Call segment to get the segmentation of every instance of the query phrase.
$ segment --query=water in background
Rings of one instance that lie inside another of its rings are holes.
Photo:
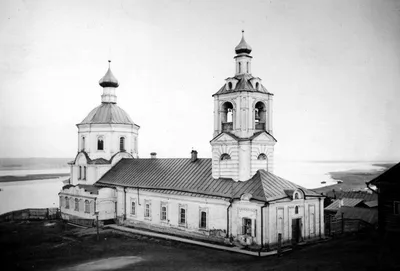
[[[61,178],[30,181],[12,182],[0,183],[0,187],[2,191],[0,191],[0,214],[15,210],[27,208],[45,208],[58,207],[59,205],[58,193],[60,192],[63,185],[63,180],[68,179],[65,177]]]
[[[43,208],[58,207],[59,203],[58,195],[63,185],[62,181],[69,177],[61,177],[63,178],[53,179],[28,181],[14,182],[0,182],[0,187],[3,191],[0,191],[0,214],[10,211],[26,208]],[[361,170],[365,171],[376,170],[382,170],[383,167],[373,166],[374,162],[302,162],[276,161],[274,174],[307,188],[314,188],[322,186],[320,181],[326,181],[326,186],[337,182],[331,179],[329,172],[355,170]],[[0,176],[12,175],[17,176],[32,174],[59,173],[69,173],[68,168],[54,168],[52,169],[36,169],[4,170],[0,170]]]
[[[307,188],[315,188],[323,186],[320,182],[324,181],[327,183],[323,185],[330,185],[335,184],[338,182],[332,179],[329,172],[348,171],[352,170],[357,171],[380,171],[386,169],[383,167],[372,165],[378,163],[385,163],[383,162],[313,162],[291,161],[277,161],[274,170],[274,174]]]

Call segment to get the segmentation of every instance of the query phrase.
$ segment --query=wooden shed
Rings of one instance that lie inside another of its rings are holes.
[[[379,227],[380,231],[385,232],[395,232],[400,234],[400,163],[398,163],[374,179],[366,183],[369,188],[373,185],[377,186],[378,200],[378,219]]]

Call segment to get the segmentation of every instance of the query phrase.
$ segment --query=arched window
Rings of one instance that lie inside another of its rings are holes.
[[[102,137],[99,137],[97,143],[97,150],[104,150],[104,142]]]
[[[222,116],[221,114],[222,130],[225,131],[229,131],[233,130],[233,107],[232,103],[229,102],[225,102],[222,106]]]
[[[65,208],[68,209],[69,209],[69,201],[68,197],[65,197]]]
[[[249,73],[249,62],[246,62],[246,73]]]
[[[260,160],[267,160],[267,155],[265,153],[261,153],[261,155],[260,153],[257,159]]]
[[[231,158],[229,154],[225,153],[221,155],[220,160],[230,160]]]
[[[263,102],[257,102],[255,106],[255,129],[258,130],[265,130],[266,116],[266,111],[265,106]]]
[[[232,82],[229,82],[228,85],[228,89],[231,90],[232,90]]]
[[[298,206],[295,206],[295,214],[298,214],[299,210]]]
[[[86,213],[90,213],[90,204],[89,200],[85,200],[85,210],[84,208],[85,212]]]
[[[78,198],[75,198],[75,207],[74,205],[75,208],[74,209],[75,211],[79,211],[79,202]]]
[[[255,87],[258,91],[259,89],[259,85],[258,81],[255,85]]]
[[[203,229],[207,228],[207,213],[204,211],[201,212],[200,223],[200,228],[204,228]]]
[[[81,148],[83,152],[85,149],[85,137],[82,137],[82,145]]]
[[[238,73],[241,73],[241,63],[239,61],[238,66]]]
[[[120,137],[120,150],[121,152],[125,151],[125,138],[124,137]]]

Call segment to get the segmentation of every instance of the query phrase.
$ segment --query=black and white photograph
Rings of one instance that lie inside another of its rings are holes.
[[[96,271],[117,270],[325,270],[400,270],[400,0],[103,0],[0,0],[0,270]]]

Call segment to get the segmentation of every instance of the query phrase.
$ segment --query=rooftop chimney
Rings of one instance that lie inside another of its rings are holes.
[[[196,150],[192,150],[191,153],[191,162],[195,162],[197,160],[197,156],[198,152]]]
[[[151,155],[151,159],[156,159],[157,157],[156,158],[157,153],[155,152],[151,152],[150,155]]]

